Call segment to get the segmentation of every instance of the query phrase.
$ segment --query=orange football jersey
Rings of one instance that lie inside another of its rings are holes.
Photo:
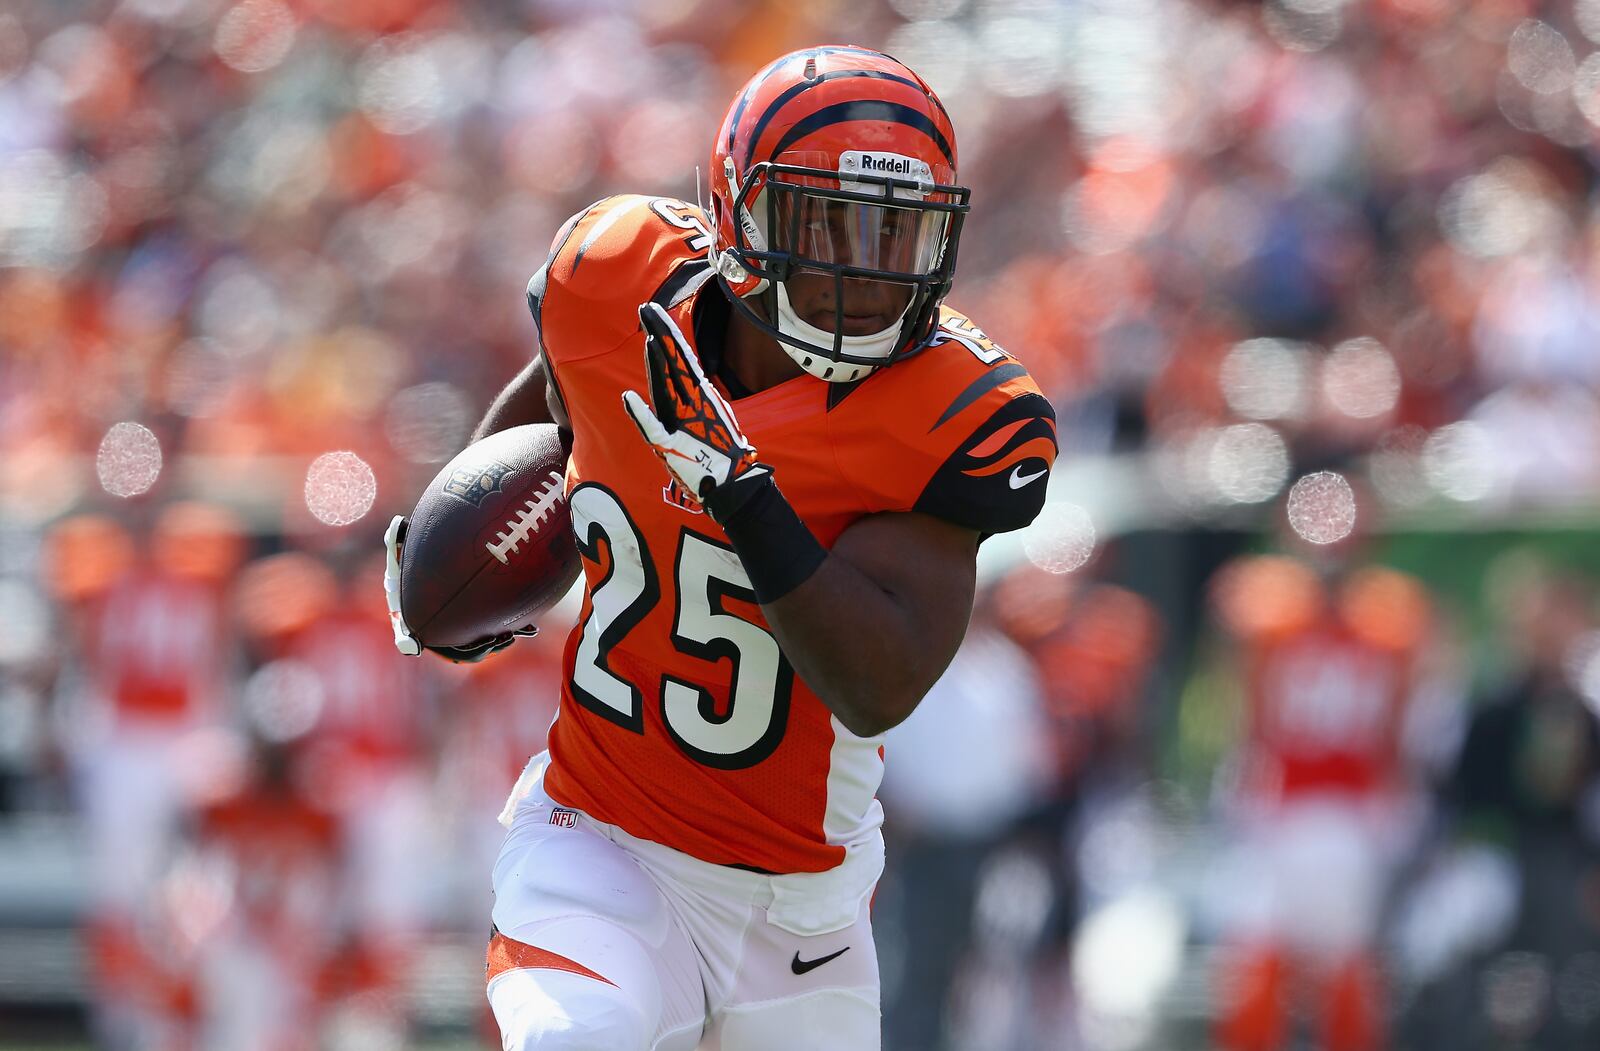
[[[622,392],[648,390],[638,306],[652,300],[664,305],[695,342],[708,375],[716,376],[729,306],[706,261],[711,237],[701,210],[676,199],[628,195],[602,200],[567,223],[528,291],[547,367],[572,423],[574,443],[566,481],[587,584],[579,622],[566,642],[562,699],[550,737],[552,761],[544,783],[552,798],[626,831],[712,862],[783,872],[824,871],[843,860],[845,845],[873,832],[882,817],[874,795],[881,777],[880,740],[850,734],[793,671],[763,617],[740,561],[719,526],[675,490],[665,469],[624,412]],[[989,534],[1022,527],[1039,512],[1056,448],[1053,412],[1026,371],[961,314],[945,308],[938,337],[927,348],[854,384],[832,384],[803,375],[731,402],[740,424],[796,512],[826,548],[862,515],[916,510]]]

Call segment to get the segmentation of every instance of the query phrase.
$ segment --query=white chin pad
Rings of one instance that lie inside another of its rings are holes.
[[[850,382],[864,377],[879,366],[871,364],[855,364],[836,361],[823,354],[811,352],[780,341],[785,352],[809,374],[830,382]],[[895,350],[903,321],[910,308],[910,302],[890,326],[876,333],[856,336],[846,335],[840,339],[840,350],[853,356],[886,360]],[[778,329],[783,334],[819,347],[831,347],[835,340],[835,334],[805,322],[795,311],[782,281],[776,283],[778,310]]]

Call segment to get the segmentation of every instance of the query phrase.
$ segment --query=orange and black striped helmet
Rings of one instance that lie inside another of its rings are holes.
[[[940,305],[953,279],[959,235],[971,193],[958,184],[954,125],[934,92],[917,74],[892,57],[862,46],[812,47],[783,56],[755,75],[737,95],[718,135],[712,155],[713,265],[726,292],[741,314],[774,337],[807,372],[833,382],[854,380],[924,346],[933,334]],[[850,315],[846,304],[866,301],[845,289],[877,282],[871,314]],[[802,274],[813,275],[810,288],[821,290],[798,309],[787,282]]]

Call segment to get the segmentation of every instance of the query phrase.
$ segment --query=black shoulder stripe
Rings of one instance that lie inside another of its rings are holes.
[[[956,167],[953,151],[946,137],[926,114],[907,106],[882,100],[867,99],[840,103],[821,109],[798,122],[788,130],[772,151],[773,156],[779,156],[794,143],[816,131],[834,124],[857,120],[876,120],[906,125],[922,131],[935,142],[951,167]]]
[[[748,140],[749,145],[745,159],[746,168],[751,164],[755,148],[766,128],[787,103],[816,85],[832,80],[846,78],[866,78],[895,81],[921,91],[921,86],[911,80],[881,71],[867,70],[836,70],[792,86],[776,98],[759,117]]]
[[[668,308],[682,301],[683,297],[688,294],[712,276],[709,261],[703,258],[688,259],[679,265],[668,277],[651,297],[651,301]]]
[[[543,339],[542,309],[548,278],[548,271],[551,264],[559,255],[583,218],[592,209],[592,205],[574,214],[565,221],[545,262],[530,279],[526,291],[527,302],[541,340]]]
[[[1026,374],[1026,369],[1018,363],[1012,362],[987,370],[965,388],[944,411],[933,426],[929,428],[929,433],[943,425],[989,391],[1009,380]]]
[[[542,326],[541,311],[547,283],[549,262],[548,259],[529,280],[526,291],[526,297],[528,306],[536,327],[542,335]]]

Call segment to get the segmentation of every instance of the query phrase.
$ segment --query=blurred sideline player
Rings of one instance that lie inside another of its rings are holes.
[[[241,524],[223,507],[180,501],[160,509],[143,546],[110,520],[88,515],[62,522],[52,533],[48,554],[53,587],[71,609],[82,662],[63,684],[63,727],[87,840],[91,895],[88,942],[97,991],[99,1039],[115,1047],[142,1024],[138,1002],[139,919],[150,906],[173,849],[189,786],[183,783],[188,748],[227,716],[226,676],[232,651],[223,599],[226,585],[245,548]]]
[[[394,652],[388,621],[359,597],[377,588],[378,564],[345,565],[338,577],[302,552],[286,552],[253,564],[239,582],[240,615],[264,656],[270,659],[268,681],[289,683],[310,701],[299,718],[306,723],[295,745],[297,775],[335,819],[341,842],[344,911],[351,926],[344,952],[355,961],[368,1001],[386,1000],[394,1027],[402,1026],[401,995],[411,961],[409,949],[424,921],[432,821],[426,756],[431,734],[426,682]]]
[[[1245,707],[1244,730],[1228,800],[1235,838],[1226,868],[1223,936],[1230,948],[1219,982],[1218,1041],[1231,1051],[1265,1051],[1289,1046],[1289,1003],[1306,993],[1326,1051],[1372,1051],[1385,1045],[1383,987],[1374,956],[1376,932],[1394,867],[1414,821],[1405,740],[1435,623],[1430,601],[1418,580],[1390,568],[1355,564],[1349,541],[1302,555],[1243,556],[1222,568],[1213,583],[1213,602],[1240,665]]]
[[[507,1049],[868,1049],[880,1046],[879,983],[867,905],[882,868],[881,735],[911,712],[957,650],[973,603],[976,549],[983,536],[1025,526],[1041,508],[1056,449],[1053,412],[1025,370],[961,314],[945,306],[969,192],[958,185],[954,131],[940,101],[913,71],[875,50],[837,45],[792,52],[763,69],[739,92],[713,145],[710,212],[676,199],[626,195],[601,200],[567,221],[528,289],[541,351],[498,397],[477,434],[553,419],[574,435],[567,485],[587,582],[580,622],[566,643],[562,699],[547,751],[530,762],[503,815],[510,829],[497,863],[487,991]]]

